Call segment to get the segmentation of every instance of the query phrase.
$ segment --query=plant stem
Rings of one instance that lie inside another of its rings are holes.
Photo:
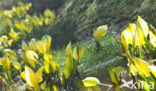
[[[109,91],[112,87],[113,85],[100,83],[99,85],[104,85],[102,86],[110,87],[106,90]]]

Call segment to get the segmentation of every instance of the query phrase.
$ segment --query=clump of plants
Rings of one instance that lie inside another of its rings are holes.
[[[63,73],[60,72],[60,68],[58,64],[53,59],[51,48],[52,38],[48,35],[44,35],[41,39],[41,40],[33,38],[32,37],[29,41],[25,40],[34,31],[38,32],[40,28],[44,26],[47,26],[53,23],[55,18],[55,14],[51,11],[50,10],[46,10],[43,15],[38,16],[35,14],[32,16],[27,13],[31,6],[31,4],[28,4],[24,5],[23,3],[19,2],[17,7],[13,6],[11,10],[4,10],[0,11],[0,19],[2,19],[1,23],[0,32],[1,37],[0,38],[0,56],[1,54],[0,63],[0,83],[2,83],[2,88],[0,88],[0,90],[7,91],[7,90],[12,91],[28,90],[29,91],[38,91],[42,90],[49,91],[69,90],[73,90],[77,89],[79,90],[88,91],[98,85],[103,85],[97,78],[93,77],[89,77],[83,80],[81,76],[81,74],[78,69],[79,61],[82,58],[83,54],[83,50],[80,45],[78,45],[72,50],[71,46],[71,42],[67,45],[66,52],[66,58],[64,66]],[[18,85],[17,87],[16,83],[20,83],[19,87]],[[102,36],[100,34],[100,38],[101,37],[105,35],[103,33]],[[101,89],[97,87],[97,89],[99,89],[100,90]],[[22,88],[20,87],[23,86]]]
[[[63,74],[60,73],[60,68],[58,64],[54,61],[51,53],[50,52],[51,43],[52,39],[49,35],[44,35],[41,40],[31,39],[31,41],[27,43],[23,41],[21,45],[21,53],[23,54],[20,58],[14,50],[10,49],[5,49],[4,52],[3,56],[0,61],[1,66],[2,64],[3,69],[1,74],[1,78],[6,85],[9,90],[13,90],[15,87],[10,86],[10,84],[16,82],[14,78],[13,72],[17,72],[18,73],[14,76],[20,75],[23,84],[23,86],[25,82],[25,89],[29,90],[38,91],[43,90],[50,91],[52,90],[57,91],[65,89],[68,90],[81,89],[79,90],[87,91],[95,86],[99,85],[103,85],[98,79],[93,77],[89,77],[85,79],[82,82],[82,78],[80,73],[78,69],[79,61],[83,55],[83,49],[79,45],[75,47],[73,51],[72,51],[71,47],[71,43],[69,43],[66,49],[66,61],[65,61]],[[1,88],[6,90],[8,90],[4,88],[3,88]],[[99,89],[101,88],[96,87]]]
[[[13,6],[12,9],[8,10],[1,10],[0,13],[0,30],[1,40],[2,44],[0,45],[4,44],[7,47],[11,46],[13,43],[17,43],[18,41],[22,40],[31,36],[32,31],[39,32],[42,27],[45,27],[53,23],[55,19],[55,13],[52,11],[48,9],[46,10],[45,11],[43,15],[41,14],[37,15],[37,14],[30,15],[28,12],[32,6],[31,3],[25,5],[21,2],[18,2],[18,6]]]
[[[129,77],[132,79],[128,81],[127,82],[131,82],[132,81],[131,85],[135,83],[136,83],[131,89],[139,89],[147,91],[155,91],[156,82],[155,77],[156,79],[156,73],[155,69],[156,69],[155,63],[156,53],[156,37],[155,28],[151,25],[149,24],[139,16],[136,22],[137,23],[129,23],[129,27],[124,30],[121,35],[121,42],[123,46],[124,50],[124,52],[122,55],[122,56],[127,58],[129,71]],[[115,85],[116,86],[116,90],[121,90],[120,88],[126,84],[125,82],[126,82],[126,79],[122,79],[120,75],[123,70],[123,68],[121,69],[117,71],[111,70],[110,69],[110,74],[112,81]],[[139,84],[141,83],[146,83],[144,84]]]

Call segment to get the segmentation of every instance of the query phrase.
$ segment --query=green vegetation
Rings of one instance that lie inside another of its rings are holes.
[[[128,28],[127,28],[122,32],[121,37],[121,41],[123,45],[125,51],[124,52],[122,55],[126,57],[128,62],[129,72],[129,78],[135,83],[137,83],[130,89],[134,89],[134,87],[137,89],[141,89],[145,91],[154,91],[155,87],[155,82],[156,84],[155,77],[155,63],[153,63],[155,59],[156,55],[155,52],[156,54],[156,36],[155,29],[153,26],[152,28],[148,25],[146,21],[144,20],[143,20],[139,15],[136,23],[130,23]],[[123,88],[124,87],[120,88],[124,82],[126,80],[119,76],[123,70],[123,68],[118,68],[118,67],[111,70],[109,70],[112,81],[114,83],[116,91],[123,89]],[[143,84],[144,83],[146,84]]]
[[[124,87],[126,81],[132,81],[135,83],[135,87],[147,91],[154,91],[156,82],[155,60],[156,56],[156,28],[148,23],[155,24],[153,19],[155,14],[154,10],[156,9],[154,0],[142,0],[134,2],[125,0],[103,0],[105,1],[97,0],[29,0],[27,1],[19,2],[11,5],[7,4],[13,8],[9,9],[1,9],[0,12],[0,80],[0,90],[5,91],[60,91],[64,90],[71,91],[111,91],[109,90],[118,91],[124,91],[128,89]],[[49,1],[53,1],[55,5],[47,6],[52,3]],[[4,4],[4,0],[0,0],[0,4]],[[141,81],[147,84],[142,84],[139,88]],[[145,18],[141,18],[139,15],[143,16]],[[124,30],[121,34],[120,30]],[[24,4],[27,2],[32,2],[30,3]],[[54,8],[55,12],[51,10]],[[137,16],[139,17],[136,22]],[[129,22],[134,22],[136,23],[128,23]],[[148,87],[154,87],[151,89]]]

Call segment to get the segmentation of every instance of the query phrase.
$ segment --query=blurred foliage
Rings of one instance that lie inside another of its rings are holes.
[[[62,21],[65,22],[69,20],[70,20],[70,23],[68,23],[69,26],[65,26],[69,28],[70,28],[70,25],[73,26],[74,26],[74,31],[73,31],[76,36],[77,40],[85,40],[92,37],[93,29],[99,26],[106,24],[109,26],[109,31],[118,33],[122,32],[120,30],[124,29],[127,25],[128,22],[134,22],[138,15],[140,15],[153,25],[156,23],[154,19],[153,19],[156,14],[155,12],[154,12],[156,8],[155,3],[156,3],[155,0],[144,0],[134,1],[128,0],[86,0],[65,0],[64,4],[61,6],[57,14],[58,15],[56,19],[56,24],[60,24]],[[48,30],[49,31],[54,29],[52,28]],[[61,25],[58,27],[62,27]]]
[[[23,89],[37,91],[43,90],[50,91],[52,90],[57,91],[60,89],[73,90],[77,88],[78,89],[84,89],[85,91],[89,91],[89,87],[100,85],[105,85],[99,82],[97,84],[93,79],[99,80],[96,78],[92,77],[92,79],[88,79],[88,81],[93,81],[93,82],[89,84],[94,84],[96,85],[84,86],[83,83],[81,76],[81,75],[78,69],[79,61],[82,58],[83,54],[83,50],[80,45],[76,46],[73,51],[71,47],[71,41],[68,45],[66,49],[66,61],[65,61],[63,74],[60,73],[60,68],[58,64],[53,59],[50,48],[51,48],[52,38],[48,35],[44,35],[41,40],[33,38],[32,37],[34,36],[31,36],[32,32],[38,32],[42,27],[47,26],[53,23],[55,18],[55,14],[51,11],[49,9],[45,10],[43,15],[40,14],[40,16],[35,15],[31,16],[26,12],[30,9],[31,5],[30,3],[25,5],[23,3],[19,2],[18,3],[18,7],[13,6],[11,10],[1,10],[0,13],[1,13],[0,18],[2,19],[1,24],[1,33],[0,42],[1,50],[0,48],[1,54],[0,63],[1,67],[3,67],[0,71],[1,73],[0,78],[2,85],[2,90],[8,90],[12,91],[16,89],[17,90],[21,90]],[[21,81],[19,82],[23,84],[24,88],[21,89],[21,86],[15,88],[15,87],[11,85],[11,84],[15,82],[16,84],[16,81]],[[29,42],[28,43],[28,39],[26,40],[27,37],[31,38]],[[20,76],[19,78],[15,78],[16,76]],[[72,81],[75,80],[74,82]]]
[[[32,9],[33,11],[37,11],[39,13],[43,13],[47,8],[52,10],[52,9],[57,11],[60,7],[64,4],[65,0],[19,0],[25,3],[32,3]]]
[[[48,25],[52,22],[54,22],[55,16],[55,14],[51,11],[48,9],[44,12],[44,15],[39,14],[41,15],[39,17],[35,14],[32,16],[26,12],[30,9],[30,7],[33,5],[29,3],[30,4],[23,5],[23,3],[19,2],[18,3],[18,7],[13,6],[11,10],[2,10],[0,11],[1,15],[0,17],[1,19],[1,28],[0,33],[2,34],[0,35],[5,34],[10,31],[12,32],[8,35],[11,35],[11,33],[17,33],[14,31],[17,31],[24,35],[26,33],[30,33],[33,29],[36,30],[40,27],[44,25]]]

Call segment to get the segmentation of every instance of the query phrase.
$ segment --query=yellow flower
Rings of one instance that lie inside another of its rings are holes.
[[[56,85],[52,85],[53,89],[53,91],[59,91],[59,89]]]
[[[31,60],[37,62],[38,60],[38,56],[35,52],[31,50],[27,50],[25,53],[25,56],[27,60]]]
[[[4,56],[6,57],[0,58],[0,65],[2,65],[5,71],[9,71],[10,67],[10,61],[8,57],[9,56]]]
[[[37,42],[36,45],[38,51],[43,54],[49,51],[50,49],[52,38],[48,35],[44,35],[42,38],[42,40]]]
[[[67,57],[65,62],[64,69],[64,75],[66,79],[68,79],[70,75],[71,75],[74,68],[73,60],[72,60],[68,57]]]
[[[47,26],[48,25],[54,22],[55,18],[55,13],[54,12],[49,10],[48,8],[46,11],[45,9],[44,15],[44,19],[45,17],[44,22]]]
[[[106,34],[108,27],[107,25],[102,25],[104,26],[100,26],[96,29],[98,30],[94,30],[94,34],[93,34],[96,39],[100,42],[101,38],[102,37]]]
[[[72,56],[71,43],[70,41],[66,48],[66,56],[69,57],[67,56]]]
[[[58,64],[53,60],[51,60],[50,64],[53,70],[59,74],[60,72],[60,68]]]
[[[29,49],[35,51],[36,51],[37,47],[36,49],[36,40],[34,38],[30,40],[32,41],[29,42]]]
[[[46,51],[46,44],[44,42],[40,41],[39,40],[36,44],[37,50],[41,53],[43,54],[46,53],[47,49]]]
[[[9,36],[15,41],[19,40],[18,32],[17,34],[13,29],[12,27],[9,34]]]
[[[140,27],[143,32],[144,37],[147,37],[149,29],[149,28],[146,21],[144,20],[143,20],[139,15],[137,21],[137,27],[138,25],[139,29]]]
[[[29,64],[34,68],[37,66],[34,64],[38,62],[38,56],[35,52],[31,50],[27,50],[24,55],[24,61]]]
[[[42,67],[40,67],[38,71],[35,73],[34,73],[32,69],[27,66],[25,66],[25,72],[23,72],[21,73],[21,77],[26,81],[29,86],[30,84],[30,86],[35,88],[38,89],[39,85],[39,84],[42,80],[42,72],[44,68]]]
[[[4,10],[4,15],[10,18],[12,18],[12,11],[6,10]]]
[[[133,57],[135,65],[139,72],[139,73],[143,73],[144,75],[149,76],[150,75],[148,67],[148,63],[145,61],[139,58]]]
[[[135,48],[137,45],[140,49],[143,44],[144,46],[145,40],[146,37],[147,39],[148,31],[148,26],[146,22],[139,16],[138,17],[136,27],[135,35],[134,39],[135,37]]]
[[[130,71],[134,76],[138,74],[139,71],[134,64],[130,63],[129,65]]]
[[[9,39],[7,44],[10,46],[12,46],[13,40],[14,39],[10,39],[10,41]]]
[[[2,35],[4,36],[1,36],[0,40],[1,42],[5,42],[8,41],[8,37],[6,35]]]
[[[16,52],[13,50],[9,49],[5,49],[4,52],[5,54],[13,56],[16,56]]]
[[[46,46],[46,51],[49,51],[51,44],[52,39],[49,35],[45,35],[42,37],[42,41]]]
[[[49,73],[51,71],[49,70],[50,64],[51,59],[52,61],[52,56],[50,54],[46,53],[44,55],[44,63],[45,67],[44,65],[46,73]]]
[[[153,32],[149,30],[149,35],[151,44],[155,47],[156,47],[156,37]]]
[[[78,61],[82,56],[83,54],[83,48],[82,50],[81,46],[76,46],[74,49],[73,53],[73,57],[76,58],[74,59]]]
[[[131,44],[132,44],[133,40],[133,35],[131,30],[129,26],[128,28],[123,31],[121,35],[121,41],[122,43],[125,48],[125,50],[128,50],[128,45]]]
[[[45,21],[45,25],[49,25],[49,19],[47,18],[45,18],[44,23]]]
[[[152,40],[151,39],[151,43],[155,48],[156,46],[156,38]]]
[[[44,59],[46,62],[50,62],[51,59],[52,61],[52,56],[50,54],[46,53],[44,55]]]

